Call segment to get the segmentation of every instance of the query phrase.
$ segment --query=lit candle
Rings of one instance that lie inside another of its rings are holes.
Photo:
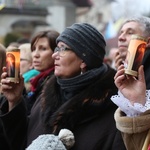
[[[11,79],[9,80],[16,83],[19,82],[20,66],[20,49],[14,48],[10,48],[12,49],[7,49],[6,56],[6,62],[7,74],[8,74],[7,78]]]
[[[146,44],[147,43],[145,38],[141,36],[137,35],[132,35],[129,45],[128,50],[127,56],[125,62],[125,73],[133,76],[137,77],[137,72],[139,67],[142,63],[143,57],[145,52]]]

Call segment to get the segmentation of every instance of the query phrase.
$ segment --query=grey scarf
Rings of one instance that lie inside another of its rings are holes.
[[[97,78],[100,78],[107,72],[108,68],[106,64],[103,64],[102,66],[98,68],[92,69],[82,74],[72,78],[67,79],[63,79],[57,78],[57,82],[60,86],[63,100],[65,100],[65,101],[71,98],[75,95],[94,82],[96,82]]]

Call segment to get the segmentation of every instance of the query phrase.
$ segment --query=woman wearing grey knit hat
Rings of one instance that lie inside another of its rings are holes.
[[[20,78],[20,83],[12,84],[6,78],[6,71],[2,75],[2,86],[5,98],[7,98],[6,104],[2,106],[3,115],[0,116],[3,123],[7,139],[13,150],[22,150],[32,143],[39,135],[48,134],[52,134],[56,136],[59,134],[60,130],[66,128],[73,132],[75,139],[75,144],[69,149],[74,150],[114,150],[118,149],[125,150],[125,148],[120,134],[115,125],[114,117],[114,113],[117,108],[111,101],[110,98],[112,95],[116,94],[117,90],[114,84],[114,79],[115,71],[105,64],[103,62],[106,44],[103,35],[93,26],[87,23],[76,23],[71,26],[66,28],[57,39],[57,46],[52,56],[55,65],[54,76],[51,77],[45,85],[40,97],[35,103],[32,108],[30,118],[28,123],[25,109],[25,105],[21,96],[21,88],[17,88],[22,86],[22,78]],[[24,137],[24,141],[22,141],[23,148],[19,147],[20,148],[12,147],[16,137]],[[9,125],[10,121],[14,119],[13,127]],[[13,106],[12,111],[5,107]],[[23,130],[19,127],[24,127],[24,130]],[[17,95],[13,94],[17,92]],[[25,141],[27,141],[25,145]]]

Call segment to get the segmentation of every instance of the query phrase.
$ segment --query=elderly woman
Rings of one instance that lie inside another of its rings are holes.
[[[22,75],[24,79],[24,82],[27,94],[29,91],[30,93],[31,88],[31,84],[30,80],[32,79],[40,73],[40,72],[35,69],[34,68],[32,61],[32,60],[31,44],[29,43],[23,43],[25,44],[21,44],[18,48],[20,49],[20,72]]]
[[[14,84],[6,79],[7,74],[4,67],[4,72],[2,75],[2,88],[6,102],[2,107],[2,112],[0,117],[3,123],[8,142],[13,150],[19,149],[20,150],[26,147],[41,134],[51,134],[58,135],[59,131],[65,128],[70,130],[73,132],[75,139],[75,145],[70,149],[75,150],[114,150],[118,149],[125,150],[125,148],[121,137],[115,125],[114,117],[114,113],[117,107],[110,100],[111,95],[116,93],[116,87],[114,84],[114,79],[115,71],[105,64],[103,64],[103,61],[105,53],[105,48],[106,44],[104,38],[100,32],[98,32],[96,28],[86,23],[76,23],[65,29],[56,40],[57,46],[52,56],[55,66],[54,75],[45,84],[42,92],[39,98],[35,102],[31,110],[31,114],[27,123],[26,109],[21,96],[23,81],[21,76],[19,84]]]

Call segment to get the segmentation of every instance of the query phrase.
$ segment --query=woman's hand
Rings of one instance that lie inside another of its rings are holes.
[[[24,80],[22,76],[20,75],[19,83],[15,83],[10,81],[10,80],[6,78],[7,76],[6,67],[3,67],[3,72],[1,76],[1,85],[2,83],[1,87],[3,95],[7,98],[9,105],[9,111],[20,101],[24,87]]]
[[[145,96],[146,87],[144,75],[143,66],[140,66],[138,72],[138,78],[132,77],[134,76],[126,75],[125,76],[124,70],[124,66],[122,65],[121,64],[118,68],[118,70],[114,78],[115,82],[115,83],[117,87],[124,96],[125,97],[130,100],[131,104],[133,105],[135,103],[140,103],[144,105],[146,101]]]

